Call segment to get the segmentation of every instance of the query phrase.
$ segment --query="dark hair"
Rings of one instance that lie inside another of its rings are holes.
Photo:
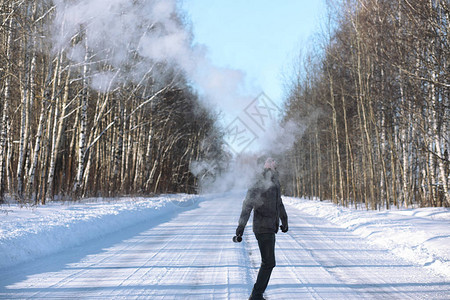
[[[265,155],[261,155],[263,156],[259,156],[257,159],[257,163],[259,166],[263,166],[264,165],[267,158],[267,156]]]

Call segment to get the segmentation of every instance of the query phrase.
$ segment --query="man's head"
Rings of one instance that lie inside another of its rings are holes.
[[[267,158],[267,156],[266,155],[262,155],[258,157],[256,162],[258,167],[262,167],[261,168],[263,167],[265,162]]]

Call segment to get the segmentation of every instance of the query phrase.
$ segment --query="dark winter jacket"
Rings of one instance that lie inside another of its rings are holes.
[[[242,234],[250,216],[252,210],[254,211],[253,218],[253,231],[256,233],[277,233],[280,224],[279,221],[281,219],[282,224],[286,229],[288,225],[288,219],[281,197],[281,190],[277,172],[266,168],[256,182],[248,191],[242,207],[242,211],[239,220],[239,224],[236,231],[237,235],[242,235]]]

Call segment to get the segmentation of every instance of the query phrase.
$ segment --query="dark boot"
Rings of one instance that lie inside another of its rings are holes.
[[[250,296],[251,297],[247,300],[264,300],[266,299],[262,297],[262,296],[258,298]]]

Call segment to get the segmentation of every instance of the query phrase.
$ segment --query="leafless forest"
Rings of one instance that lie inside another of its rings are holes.
[[[73,35],[68,37],[71,48],[84,48],[85,55],[81,62],[75,62],[68,58],[69,49],[55,46],[50,34],[54,30],[51,26],[56,8],[52,1],[35,1],[1,0],[0,5],[0,86],[1,97],[0,152],[0,204],[8,194],[21,202],[42,203],[56,198],[76,199],[80,197],[169,192],[196,192],[196,179],[189,171],[190,161],[201,159],[205,156],[217,155],[222,151],[220,133],[215,124],[215,117],[201,106],[197,95],[190,86],[187,78],[179,68],[168,63],[147,61],[131,48],[128,52],[126,64],[118,68],[104,58],[121,49],[102,49],[102,53],[90,48],[85,38],[87,28],[80,27]],[[93,85],[93,75],[103,71],[114,75]],[[132,70],[147,67],[138,79]],[[148,30],[156,30],[159,24],[152,24]]]
[[[110,61],[123,49],[94,47],[86,41],[90,28],[81,26],[67,38],[66,46],[59,45],[51,36],[56,9],[52,1],[0,0],[0,203],[8,196],[23,202],[42,203],[58,198],[76,199],[80,197],[171,192],[196,192],[197,178],[188,170],[192,162],[205,159],[225,158],[221,129],[216,122],[217,116],[203,107],[186,74],[176,65],[166,61],[150,61],[132,48],[127,49],[126,60],[120,67]],[[450,28],[449,2],[445,0],[330,0],[329,26],[295,65],[297,71],[289,85],[283,122],[294,122],[303,127],[307,119],[308,127],[289,152],[280,155],[286,194],[321,199],[328,199],[345,206],[362,204],[371,209],[395,206],[450,206],[449,180],[450,58],[449,32]],[[164,26],[155,23],[143,31],[164,30]],[[83,50],[83,57],[73,60],[73,49]],[[172,15],[173,22],[184,27],[181,17]]]
[[[331,1],[330,28],[321,40],[322,50],[314,49],[302,56],[296,75],[289,88],[289,98],[286,106],[285,121],[299,122],[313,115],[318,116],[302,137],[296,141],[294,148],[286,157],[284,163],[291,167],[285,177],[287,192],[293,195],[328,199],[345,206],[361,203],[370,209],[394,206],[450,206],[449,180],[450,66],[450,47],[449,43],[450,15],[448,0],[347,0],[343,1]]]

